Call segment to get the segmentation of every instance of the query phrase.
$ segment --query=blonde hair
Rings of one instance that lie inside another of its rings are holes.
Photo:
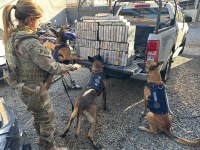
[[[43,11],[41,7],[38,4],[31,0],[18,0],[17,4],[16,5],[12,5],[10,4],[5,7],[3,11],[3,28],[4,26],[3,40],[4,44],[6,44],[9,36],[15,29],[14,23],[13,22],[11,18],[11,12],[13,8],[15,11],[15,18],[19,21],[21,21],[24,25],[28,25],[28,20],[26,19],[30,16],[33,16],[34,18],[38,18],[42,17],[43,13]]]

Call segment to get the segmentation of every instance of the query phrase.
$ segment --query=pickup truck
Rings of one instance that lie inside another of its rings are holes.
[[[149,1],[127,0],[119,0],[115,2],[113,9],[113,15],[118,16],[123,16],[132,25],[136,26],[134,42],[134,49],[135,53],[132,57],[132,64],[124,67],[105,64],[106,72],[108,76],[113,77],[130,77],[136,79],[142,80],[146,80],[146,72],[140,68],[137,64],[143,62],[147,60],[158,61],[162,60],[164,63],[161,68],[161,74],[163,81],[167,81],[173,59],[181,53],[182,53],[186,42],[186,37],[189,28],[186,22],[191,20],[191,18],[187,18],[182,12],[181,8],[176,4],[176,1],[172,2],[154,1]],[[117,11],[116,10],[117,3],[121,4]],[[81,62],[79,63],[83,64],[88,65],[87,61]]]
[[[6,69],[6,64],[5,49],[3,43],[3,31],[0,27],[0,80],[1,80],[5,79],[3,77],[3,70]]]

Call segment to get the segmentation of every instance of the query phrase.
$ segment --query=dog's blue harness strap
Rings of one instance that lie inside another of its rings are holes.
[[[151,83],[147,83],[146,87],[147,86],[150,90],[151,92],[151,96],[149,98],[148,102],[148,106],[149,110],[155,113],[160,114],[167,114],[169,112],[169,108],[167,98],[166,89],[164,85],[155,85]]]
[[[102,82],[103,77],[103,73],[92,73],[91,77],[86,87],[88,89],[94,89],[98,92],[98,96],[102,93],[103,89],[103,80]]]

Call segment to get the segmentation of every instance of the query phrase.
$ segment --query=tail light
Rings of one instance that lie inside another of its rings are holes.
[[[148,40],[147,47],[147,58],[146,56],[147,62],[149,60],[157,62],[158,61],[159,51],[159,41],[157,40],[150,40],[149,42]]]

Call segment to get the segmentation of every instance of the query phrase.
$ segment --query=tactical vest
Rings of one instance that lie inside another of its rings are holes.
[[[17,79],[17,83],[21,82],[30,83],[40,83],[46,81],[48,74],[49,73],[45,71],[40,68],[32,61],[31,56],[27,55],[28,53],[27,51],[26,57],[16,52],[20,49],[19,44],[21,41],[26,39],[26,40],[30,39],[35,38],[39,40],[37,36],[35,34],[31,34],[25,31],[19,31],[17,32],[12,34],[8,41],[6,52],[6,57],[9,68],[15,73]]]
[[[167,114],[169,111],[167,98],[165,86],[163,85],[155,85],[151,83],[147,83],[146,86],[150,89],[151,93],[151,95],[148,100],[148,108],[151,112],[159,114]]]
[[[92,73],[91,77],[86,87],[88,89],[95,89],[98,93],[98,97],[100,95],[103,90],[104,85],[103,87],[103,81],[102,81],[104,74],[102,73]]]

